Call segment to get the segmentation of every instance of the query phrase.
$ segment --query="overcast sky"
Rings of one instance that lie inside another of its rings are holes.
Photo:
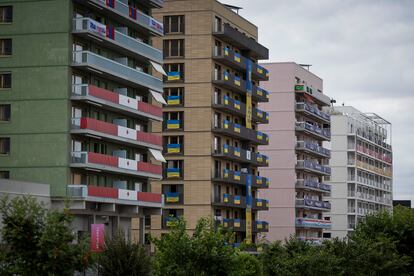
[[[324,92],[335,99],[340,104],[352,105],[364,112],[375,112],[392,123],[392,142],[394,153],[394,199],[414,199],[414,0],[220,0],[224,3],[244,7],[239,13],[259,27],[259,41],[270,50],[270,61],[294,61],[298,63],[312,64],[311,70],[324,80]]]

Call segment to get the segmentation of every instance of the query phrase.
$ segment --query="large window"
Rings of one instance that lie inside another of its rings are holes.
[[[182,39],[173,39],[171,40],[164,40],[164,46],[163,50],[164,54],[164,58],[170,58],[175,57],[173,58],[180,57],[184,57],[184,40]]]
[[[10,177],[10,172],[8,171],[0,171],[0,179],[9,179]]]
[[[0,56],[7,56],[12,55],[12,40],[10,39],[0,39]]]
[[[182,63],[172,63],[170,64],[164,64],[164,69],[167,73],[167,77],[164,76],[164,80],[167,81],[184,81],[185,74],[184,73],[184,64]]]
[[[9,104],[0,104],[0,121],[6,122],[10,121],[11,113],[11,105]]]
[[[13,10],[12,6],[0,6],[0,23],[9,23],[13,21]]]
[[[6,137],[0,137],[0,154],[5,155],[10,154],[10,138]]]
[[[9,72],[0,72],[0,89],[7,89],[11,88],[11,81],[12,83],[11,77],[11,73]]]
[[[174,16],[165,16],[164,19],[164,30],[165,34],[178,33],[184,33],[185,31],[185,23],[184,16],[182,15],[176,15]]]

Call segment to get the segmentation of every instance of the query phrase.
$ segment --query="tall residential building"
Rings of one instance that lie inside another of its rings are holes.
[[[161,78],[153,76],[151,62],[155,68],[162,68],[162,52],[152,46],[152,36],[163,36],[163,25],[151,16],[151,9],[162,7],[163,0],[79,0],[21,1],[3,0],[0,5],[0,174],[2,178],[49,184],[53,203],[61,207],[65,196],[72,196],[71,212],[76,215],[74,225],[80,234],[90,230],[91,223],[105,223],[108,235],[118,227],[128,230],[131,226],[131,218],[159,212],[162,205],[162,195],[150,193],[149,179],[161,179],[162,167],[157,160],[162,160],[162,137],[151,134],[151,121],[162,121],[162,108],[154,99],[162,100],[163,84]]]
[[[270,76],[269,81],[263,83],[263,87],[270,92],[270,101],[259,106],[269,114],[270,120],[270,125],[263,125],[260,129],[267,132],[271,138],[270,145],[259,147],[259,150],[268,155],[270,159],[269,167],[259,169],[262,175],[273,180],[268,189],[262,194],[271,201],[269,211],[259,215],[270,223],[268,239],[272,241],[285,239],[295,234],[299,239],[319,243],[322,238],[322,230],[330,227],[330,222],[325,216],[325,212],[330,211],[331,205],[325,198],[331,191],[330,185],[324,184],[324,178],[330,175],[331,171],[328,162],[331,152],[323,146],[323,141],[330,141],[330,116],[321,109],[330,105],[330,98],[323,93],[322,80],[302,66],[292,62],[284,62],[280,63],[267,63],[262,65],[269,70]]]
[[[257,64],[257,59],[268,59],[268,49],[257,42],[257,27],[232,10],[237,8],[224,5],[215,0],[192,0],[166,1],[163,8],[154,12],[154,17],[165,24],[164,39],[157,39],[158,46],[164,48],[164,68],[166,72],[164,93],[168,103],[164,110],[164,122],[153,129],[163,134],[164,151],[167,161],[164,170],[164,181],[153,183],[153,190],[164,194],[165,204],[162,216],[152,216],[151,227],[156,235],[164,233],[177,217],[184,217],[190,232],[195,229],[196,223],[201,217],[213,217],[226,228],[232,228],[236,233],[236,242],[242,242],[246,237],[255,241],[257,233],[267,232],[268,223],[258,219],[258,211],[267,209],[268,202],[260,196],[259,189],[268,187],[269,179],[260,177],[257,168],[261,166],[267,166],[267,157],[257,152],[257,145],[268,145],[268,135],[258,131],[259,124],[268,122],[267,113],[257,108],[259,102],[266,102],[268,93],[258,86],[260,81],[268,79],[267,70]]]
[[[374,113],[364,113],[350,106],[336,106],[329,109],[332,123],[331,157],[330,164],[332,168],[331,183],[332,190],[330,199],[332,209],[329,215],[332,222],[332,229],[326,233],[327,237],[346,237],[367,214],[381,210],[392,210],[392,158],[391,135],[391,124],[387,121]]]

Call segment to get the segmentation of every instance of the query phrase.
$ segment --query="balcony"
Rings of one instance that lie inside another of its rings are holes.
[[[133,116],[145,120],[162,121],[162,108],[145,102],[139,101],[136,99],[114,92],[91,85],[86,84],[72,85],[72,93],[71,100],[89,103],[94,103],[108,110],[124,114],[128,116]]]
[[[183,120],[167,120],[163,122],[163,130],[166,131],[179,131],[183,130],[184,127]]]
[[[265,221],[261,221],[257,220],[253,222],[253,232],[268,232],[269,230],[269,223]]]
[[[241,163],[248,163],[253,165],[254,166],[268,166],[269,162],[269,158],[266,156],[259,153],[249,151],[224,144],[221,148],[217,149],[213,154],[213,156],[217,157],[221,157],[225,159],[235,161]]]
[[[327,176],[331,174],[331,168],[327,166],[320,165],[318,162],[309,160],[298,160],[297,162],[296,169],[301,170],[303,170],[311,173],[315,173],[321,175],[325,175]]]
[[[311,154],[317,157],[328,158],[330,158],[331,154],[330,150],[327,149],[322,147],[317,144],[312,143],[303,141],[298,141],[296,145],[296,150],[303,151],[307,153]]]
[[[331,206],[330,202],[326,201],[322,201],[309,199],[296,199],[296,205],[295,203],[296,208],[310,209],[314,210],[329,211],[331,210]]]
[[[220,123],[213,128],[213,132],[218,133],[232,137],[242,140],[247,141],[260,145],[268,145],[269,141],[269,136],[261,132],[251,129],[245,127],[238,124],[235,124],[226,120],[224,120],[222,124]]]
[[[296,224],[295,222],[296,227],[304,228],[308,228],[327,229],[331,229],[331,221],[327,220],[316,219],[308,218],[296,218]]]
[[[320,92],[316,89],[309,87],[304,84],[298,84],[294,85],[294,91],[297,93],[303,93],[310,96],[311,98],[315,100],[321,105],[328,106],[332,103],[330,101],[331,99],[327,96]]]
[[[257,188],[268,188],[270,183],[269,179],[264,177],[256,176],[239,171],[235,171],[226,169],[223,169],[223,171],[216,171],[214,177],[213,176],[213,181],[217,182],[221,182],[234,184],[246,186],[247,184],[248,179],[251,178],[252,186],[252,187]]]
[[[226,65],[239,71],[247,71],[247,59],[243,56],[226,47],[219,47],[215,46],[213,52],[213,59],[221,63]],[[267,69],[257,64],[252,62],[252,70],[251,68],[252,75],[252,79],[260,81],[267,81],[269,78],[269,73]]]
[[[174,154],[183,154],[183,145],[181,144],[166,144],[164,149],[164,153],[167,154],[171,155]]]
[[[311,191],[322,192],[328,194],[331,192],[331,185],[326,184],[322,183],[312,180],[308,179],[304,180],[302,179],[298,179],[295,186],[297,190],[298,189],[302,189]]]
[[[359,153],[363,154],[370,157],[384,162],[389,164],[390,166],[392,163],[392,159],[391,155],[383,153],[382,154],[361,145],[357,145],[356,147],[356,151]]]
[[[164,176],[165,180],[173,180],[182,179],[183,177],[183,170],[180,168],[167,168],[166,167]]]
[[[393,169],[384,167],[385,168],[380,168],[370,164],[357,160],[356,163],[357,168],[362,169],[368,171],[372,173],[378,174],[385,177],[390,178],[392,178],[392,170]]]
[[[225,71],[221,74],[213,74],[213,83],[217,85],[243,95],[247,94],[247,82],[240,77],[234,75]],[[255,85],[252,85],[252,98],[259,102],[269,102],[269,92]]]
[[[180,217],[168,216],[162,216],[162,229],[167,229],[172,227],[176,225],[176,223],[179,218]]]
[[[109,204],[130,205],[144,207],[162,208],[163,204],[162,195],[154,193],[140,192],[133,190],[120,189],[116,188],[86,185],[67,185],[67,195],[72,202],[93,202]],[[75,205],[79,206],[86,207],[85,203]],[[136,208],[136,213],[138,213],[138,209]]]
[[[183,204],[183,194],[179,192],[167,192],[163,194],[165,195],[164,196],[165,204]]]
[[[241,116],[245,117],[246,115],[246,107],[245,103],[243,103],[237,100],[231,98],[227,96],[222,97],[224,98],[220,98],[214,99],[213,107],[228,113],[233,114],[237,116]],[[258,123],[262,123],[267,124],[269,121],[269,115],[268,113],[257,108],[252,108],[252,121]]]
[[[329,124],[330,124],[330,115],[326,113],[321,111],[317,108],[305,102],[299,102],[297,103],[296,104],[296,111],[299,112],[300,112],[322,123]]]
[[[245,220],[239,219],[237,219],[223,218],[222,223],[224,229],[229,229],[235,232],[245,232],[246,230],[246,225]]]
[[[115,61],[96,54],[89,51],[73,51],[73,61],[72,66],[90,72],[96,73],[103,77],[107,78],[125,85],[143,89],[150,89],[162,93],[163,91],[163,84],[162,80],[151,75],[138,70]]]
[[[148,35],[152,35],[163,36],[163,24],[133,7],[123,3],[122,1],[114,0],[109,1],[101,0],[90,0],[86,1],[82,0],[75,0],[79,3],[112,18],[113,19],[133,28],[140,32]],[[161,4],[161,0],[145,0],[144,3],[158,6]]]
[[[162,167],[158,165],[119,157],[90,152],[72,152],[71,157],[71,162],[70,166],[74,168],[80,168],[92,170],[97,171],[104,171],[112,173],[122,174],[148,178],[158,179],[162,179]]]
[[[145,148],[153,148],[158,150],[162,150],[162,137],[156,135],[135,130],[135,129],[128,128],[118,125],[105,122],[90,118],[83,117],[81,118],[76,118],[72,119],[72,127],[71,134],[83,134],[91,136],[96,136],[112,142],[123,144],[127,144],[133,146],[137,146]]]
[[[87,39],[93,38],[93,42],[106,47],[110,48],[115,51],[124,55],[133,56],[138,59],[146,62],[153,61],[162,65],[163,61],[162,51],[123,33],[114,29],[112,32],[110,27],[89,18],[75,18],[73,21],[73,28],[72,33]]]
[[[256,210],[262,211],[266,211],[269,210],[269,201],[266,199],[253,198],[253,204],[252,208]]]
[[[330,129],[324,129],[312,124],[305,122],[296,122],[296,126],[295,127],[296,131],[304,132],[304,133],[309,135],[315,138],[315,139],[324,140],[330,141],[331,137]]]
[[[243,196],[237,195],[223,194],[221,198],[220,196],[214,197],[213,204],[213,205],[218,206],[226,207],[239,208],[246,208],[246,198]]]
[[[242,51],[246,52],[250,56],[256,59],[269,59],[269,50],[265,47],[252,38],[249,37],[227,24],[228,23],[214,26],[213,35],[228,43],[233,45]]]

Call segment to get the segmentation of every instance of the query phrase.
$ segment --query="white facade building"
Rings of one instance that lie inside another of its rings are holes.
[[[327,219],[331,220],[331,229],[324,232],[324,238],[337,237],[341,238],[346,237],[367,214],[384,209],[392,210],[392,158],[391,135],[391,123],[373,113],[363,113],[350,106],[330,107],[331,121],[331,155],[330,164],[332,171],[330,182],[332,189],[329,199],[332,207]]]

